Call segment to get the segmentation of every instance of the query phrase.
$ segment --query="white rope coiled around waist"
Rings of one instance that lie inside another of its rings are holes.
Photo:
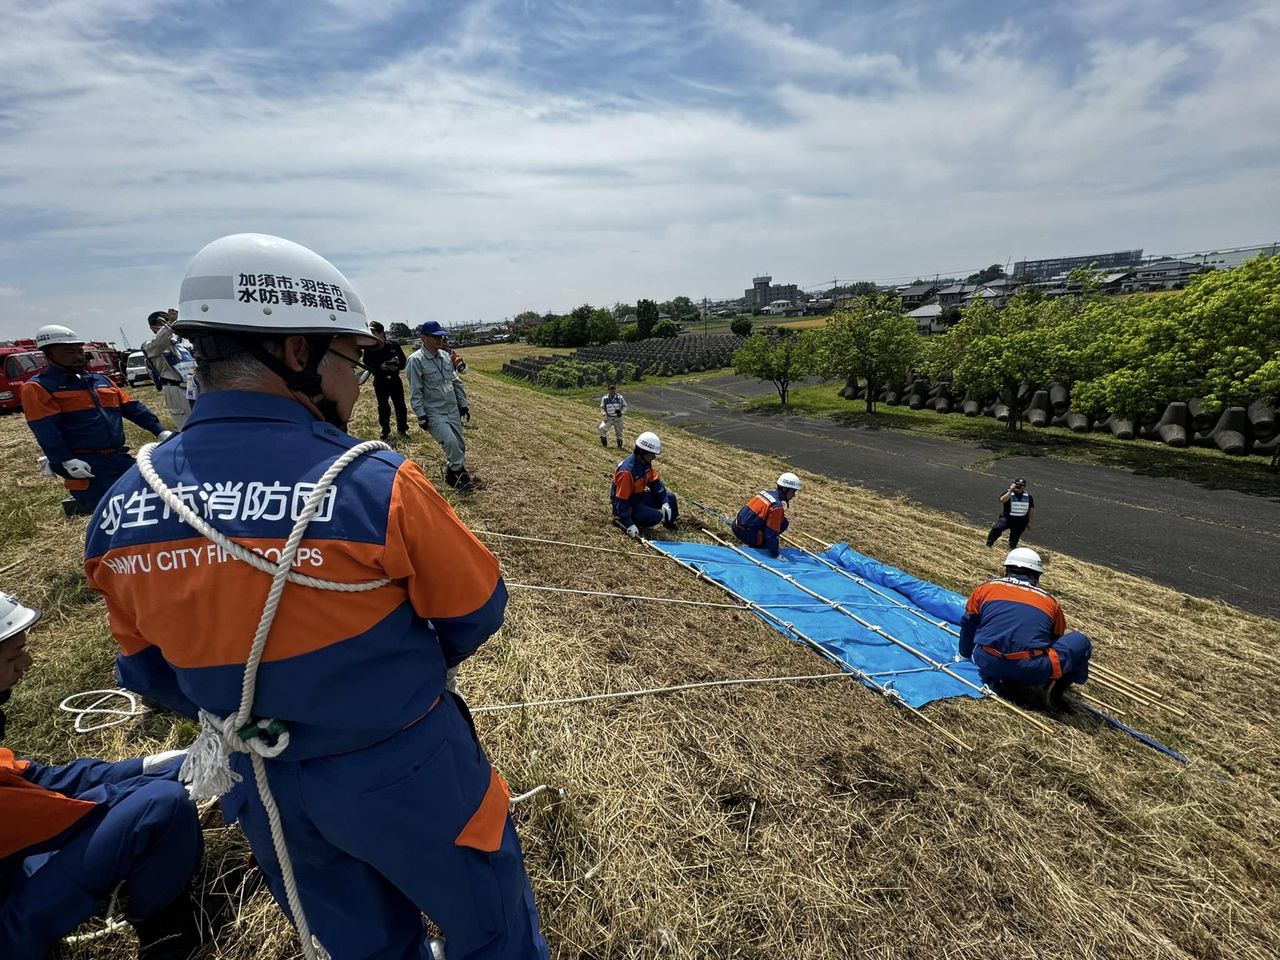
[[[379,441],[365,441],[344,452],[325,471],[310,494],[276,563],[239,545],[202,519],[162,481],[152,465],[152,454],[158,443],[147,444],[139,451],[137,467],[149,486],[182,520],[233,557],[271,575],[272,581],[245,666],[238,712],[225,718],[200,710],[201,733],[191,746],[178,776],[190,785],[193,800],[214,799],[229,791],[240,778],[230,768],[229,753],[240,752],[249,754],[260,799],[266,812],[288,902],[306,960],[327,960],[328,954],[311,933],[299,895],[279,813],[267,779],[264,759],[278,756],[289,746],[289,730],[275,720],[253,720],[257,673],[284,589],[289,581],[317,589],[356,593],[376,589],[390,582],[389,578],[353,584],[327,581],[294,573],[291,569],[308,526],[316,514],[324,497],[344,468],[366,453],[391,447]],[[274,735],[274,743],[268,744],[262,734]]]

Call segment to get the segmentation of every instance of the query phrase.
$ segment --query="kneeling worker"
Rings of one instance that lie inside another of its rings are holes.
[[[779,537],[790,525],[785,515],[788,504],[801,488],[801,482],[797,475],[791,472],[785,472],[777,478],[776,489],[762,492],[751,498],[740,510],[732,525],[733,534],[747,546],[766,549],[771,557],[778,558],[780,553]]]
[[[1067,633],[1064,615],[1057,601],[1037,585],[1044,568],[1039,554],[1025,547],[1009,551],[1005,561],[1005,577],[984,582],[969,596],[960,629],[959,654],[974,661],[984,682],[994,686],[1003,680],[1043,690],[1047,704],[1058,704],[1070,683],[1086,683],[1092,644],[1082,632]]]
[[[638,435],[633,453],[618,464],[612,486],[611,501],[615,519],[631,537],[640,537],[640,528],[651,528],[661,522],[668,528],[673,528],[678,517],[677,497],[665,488],[651,464],[662,451],[661,441],[655,433],[647,431]]]
[[[8,960],[40,960],[62,938],[95,914],[119,883],[126,887],[129,921],[137,932],[141,960],[189,958],[202,948],[198,912],[188,887],[202,856],[202,839],[197,809],[177,780],[180,752],[115,762],[82,758],[62,767],[15,759],[13,752],[0,747],[0,955]],[[23,606],[13,597],[0,592],[0,705],[33,662],[25,647],[27,631],[40,619],[40,612]],[[0,710],[0,739],[4,730],[4,713]]]

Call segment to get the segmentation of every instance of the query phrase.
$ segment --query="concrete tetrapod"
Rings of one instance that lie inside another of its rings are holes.
[[[1192,398],[1187,401],[1188,411],[1191,418],[1191,425],[1194,432],[1198,433],[1210,430],[1214,422],[1213,415],[1206,410],[1203,398]]]
[[[1047,427],[1050,417],[1050,393],[1046,390],[1039,390],[1034,393],[1024,415],[1026,420],[1031,426],[1040,427]]]
[[[976,417],[980,415],[981,411],[981,404],[975,399],[973,399],[971,394],[966,393],[961,403],[961,409],[965,417]]]
[[[1067,412],[1070,405],[1070,390],[1062,384],[1057,382],[1053,382],[1048,385],[1049,397],[1053,412],[1057,416],[1062,416]]]
[[[1196,442],[1211,443],[1228,455],[1243,455],[1246,451],[1246,442],[1245,433],[1248,422],[1245,407],[1228,407],[1222,411],[1217,423],[1211,431],[1195,435]]]
[[[1186,402],[1171,402],[1167,406],[1160,419],[1155,425],[1155,433],[1159,440],[1170,446],[1179,448],[1187,446],[1189,439],[1189,432],[1191,420]]]
[[[1274,405],[1266,403],[1261,400],[1256,400],[1247,407],[1247,416],[1255,441],[1268,439],[1277,431],[1276,409]]]
[[[1089,417],[1085,414],[1069,410],[1065,417],[1065,426],[1071,431],[1075,433],[1084,433],[1090,430],[1091,422]]]

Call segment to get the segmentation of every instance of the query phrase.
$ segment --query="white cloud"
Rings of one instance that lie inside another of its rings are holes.
[[[736,294],[759,268],[795,282],[968,270],[994,260],[1139,245],[1173,250],[1276,238],[1276,149],[1280,144],[1280,69],[1273,55],[1280,23],[1266,7],[1164,40],[1108,34],[1086,48],[1070,72],[1032,58],[1019,28],[959,36],[919,65],[890,52],[837,51],[718,0],[706,8],[722,45],[744,44],[759,75],[760,115],[707,105],[729,84],[695,79],[710,99],[691,103],[654,93],[642,102],[567,81],[556,94],[528,85],[518,30],[493,6],[474,7],[445,47],[411,51],[343,82],[307,83],[286,100],[266,95],[255,82],[265,64],[255,51],[210,50],[177,58],[103,41],[117,7],[104,3],[67,4],[21,14],[22,39],[0,40],[0,94],[14,106],[0,129],[0,211],[15,211],[17,227],[0,231],[0,284],[21,280],[0,318],[0,337],[61,316],[83,322],[89,335],[114,336],[121,323],[138,339],[146,313],[172,303],[186,261],[204,242],[244,229],[281,233],[333,257],[381,318],[457,322],[643,296]],[[566,47],[609,26],[583,15],[555,34]],[[395,14],[390,2],[370,14],[350,3],[359,25]],[[637,29],[657,34],[670,29],[645,21]]]

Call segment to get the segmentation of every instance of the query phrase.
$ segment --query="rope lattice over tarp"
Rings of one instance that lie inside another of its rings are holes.
[[[953,697],[981,697],[982,681],[973,663],[957,658],[955,637],[937,626],[938,620],[948,620],[963,608],[963,598],[856,553],[843,544],[832,547],[821,559],[787,547],[778,561],[754,550],[750,561],[727,547],[684,542],[652,541],[652,545],[786,621],[836,655],[840,661],[897,694],[908,705],[916,708],[935,700]],[[813,598],[783,578],[793,578],[816,592],[857,610],[858,617],[938,662],[933,667],[919,657],[831,606],[813,606]],[[858,575],[869,583],[860,585],[831,567],[852,570],[855,558]],[[776,621],[764,616],[765,622],[784,633]],[[756,565],[757,558],[777,574]]]

